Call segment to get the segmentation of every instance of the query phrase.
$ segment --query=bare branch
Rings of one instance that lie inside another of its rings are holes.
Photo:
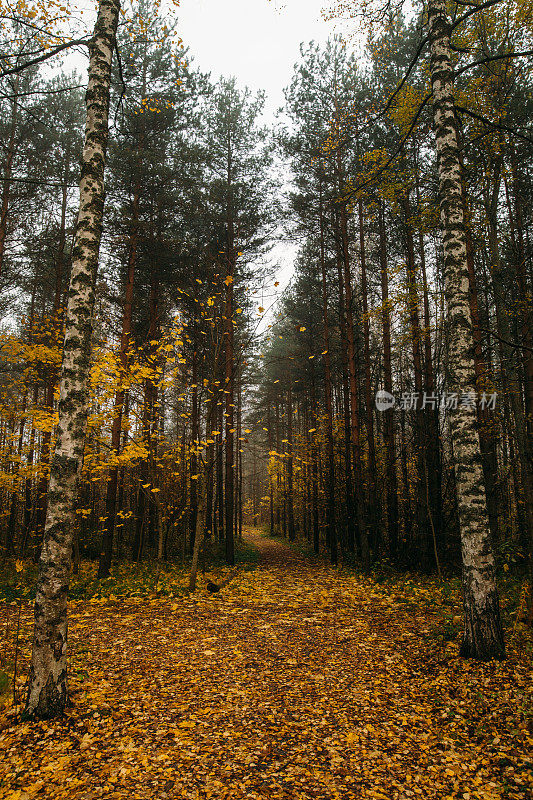
[[[496,123],[471,110],[456,104],[456,110],[465,114],[479,121],[496,130],[507,133],[530,144],[533,144],[533,139],[520,133],[505,125]]]
[[[513,58],[524,57],[533,55],[533,50],[530,50],[522,52],[515,52],[499,55],[489,56],[476,62],[473,62],[455,71],[455,75],[456,77],[468,70],[486,63],[509,58]]]
[[[487,2],[474,6],[467,12],[453,23],[450,28],[450,33],[457,27],[465,21],[471,16],[481,11],[498,4],[504,1],[502,0],[487,0]]]
[[[57,46],[35,58],[11,68],[0,72],[0,79],[12,74],[16,74],[22,72],[30,67],[49,59],[68,48],[80,45],[87,45],[90,40],[89,36],[84,38],[70,41]]]

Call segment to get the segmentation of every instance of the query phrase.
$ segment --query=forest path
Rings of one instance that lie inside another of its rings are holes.
[[[244,538],[258,550],[260,554],[260,564],[261,568],[276,567],[288,569],[302,567],[306,569],[310,567],[309,560],[293,547],[287,543],[277,538],[272,538],[266,535],[261,529],[249,527],[244,529]]]
[[[476,665],[458,660],[456,644],[446,649],[427,638],[434,595],[420,588],[404,593],[331,568],[249,528],[245,535],[261,552],[261,561],[253,571],[242,570],[218,595],[208,595],[202,585],[193,596],[114,599],[73,604],[70,625],[72,709],[64,720],[0,727],[0,748],[6,752],[7,775],[0,784],[0,799],[21,800],[36,797],[88,800],[100,798],[162,799],[185,798],[283,798],[287,800],[373,798],[462,798],[527,798],[527,747],[515,747],[511,707],[519,701],[506,691],[502,706],[511,717],[493,719],[502,683],[515,686],[517,664]],[[514,766],[504,796],[501,750]],[[26,641],[30,634],[29,617],[23,621]]]

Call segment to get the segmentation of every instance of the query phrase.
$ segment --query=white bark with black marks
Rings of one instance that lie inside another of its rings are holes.
[[[476,390],[473,353],[474,342],[468,296],[469,286],[457,128],[453,90],[453,68],[450,43],[450,24],[447,16],[445,0],[430,0],[428,6],[431,55],[430,66],[439,181],[441,222],[443,230],[444,276],[450,336],[446,393],[466,394]],[[495,567],[490,535],[475,407],[460,404],[450,414],[462,549],[464,596],[464,631],[461,651],[463,656],[480,659],[501,658],[505,655],[495,575]]]
[[[48,505],[37,587],[32,657],[25,714],[42,718],[54,717],[62,713],[68,701],[67,680],[67,597],[70,575],[73,531],[80,470],[82,465],[88,412],[87,406],[95,280],[97,272],[104,206],[104,171],[106,156],[111,65],[121,0],[100,0],[94,32],[90,47],[89,78],[86,96],[86,130],[80,182],[80,205],[73,252],[60,383],[59,420],[54,457],[52,461],[48,495]]]

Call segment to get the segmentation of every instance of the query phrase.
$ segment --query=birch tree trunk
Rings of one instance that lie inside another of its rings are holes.
[[[450,29],[445,0],[429,0],[428,11],[431,53],[430,67],[433,96],[433,110],[439,179],[441,221],[443,230],[444,276],[450,335],[450,351],[447,392],[462,394],[476,391],[473,356],[473,336],[468,294],[469,289],[465,232],[461,188],[461,175],[453,87],[453,67],[451,58]],[[502,658],[505,654],[495,576],[495,568],[490,536],[475,407],[460,404],[450,415],[462,549],[464,604],[464,629],[461,655],[479,659]]]
[[[62,713],[68,701],[67,684],[67,596],[69,584],[76,497],[83,456],[87,417],[87,401],[95,278],[97,271],[104,205],[104,171],[108,133],[108,118],[111,64],[120,6],[119,0],[100,0],[94,32],[90,47],[89,79],[86,97],[86,131],[80,182],[80,206],[73,255],[60,383],[59,420],[56,446],[51,468],[47,514],[36,595],[32,659],[28,684],[26,715],[44,718],[54,717]]]

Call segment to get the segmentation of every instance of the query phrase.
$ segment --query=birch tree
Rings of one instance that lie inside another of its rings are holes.
[[[95,280],[97,272],[104,203],[104,171],[107,146],[111,64],[120,7],[119,0],[100,0],[93,36],[90,43],[89,78],[86,96],[86,129],[81,171],[79,213],[74,245],[60,383],[59,420],[54,457],[51,466],[46,523],[40,562],[34,613],[34,628],[32,658],[27,691],[26,715],[47,718],[61,714],[68,702],[67,677],[67,598],[70,576],[72,543],[79,476],[83,458],[88,409],[87,402]]]
[[[447,386],[448,393],[466,394],[475,392],[476,386],[474,369],[472,324],[468,297],[469,285],[465,231],[461,190],[461,168],[459,156],[458,136],[453,89],[453,72],[450,41],[450,24],[447,16],[445,0],[431,0],[428,6],[428,19],[431,55],[430,66],[440,199],[440,210],[443,235],[444,281],[450,332],[450,352]],[[495,566],[491,543],[475,407],[460,404],[450,412],[462,552],[464,597],[464,628],[461,652],[463,656],[485,659],[504,657],[504,646],[495,576]]]

